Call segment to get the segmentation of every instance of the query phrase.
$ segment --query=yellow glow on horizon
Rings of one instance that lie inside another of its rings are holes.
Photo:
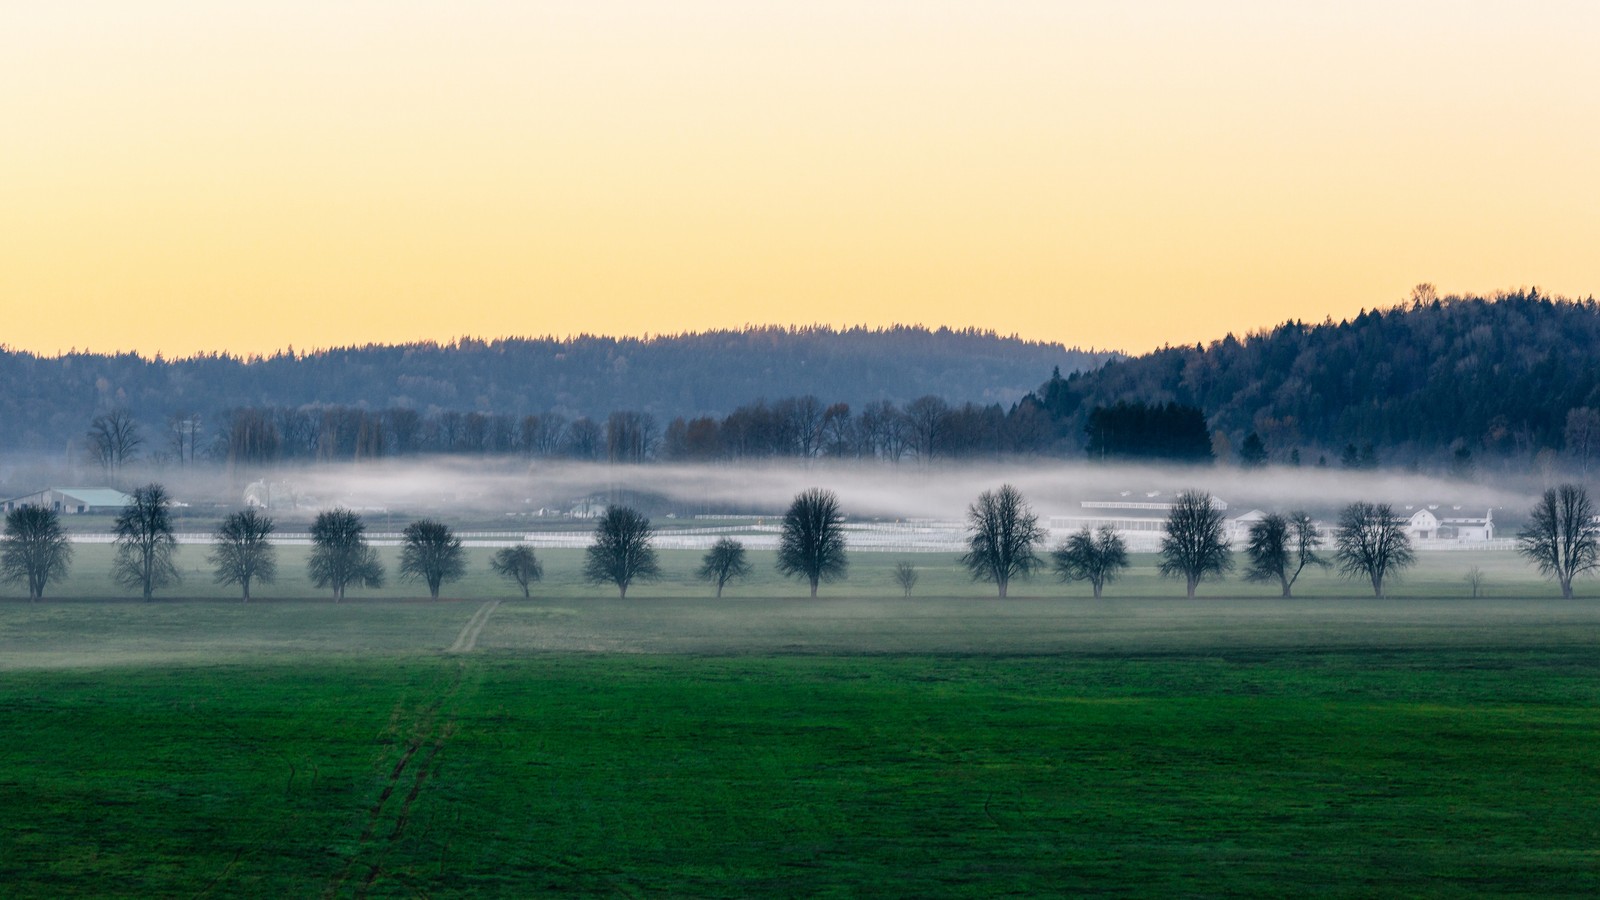
[[[1529,285],[1581,297],[1600,287],[1600,63],[1589,45],[1600,29],[1600,9],[1587,3],[1350,3],[1328,8],[1247,0],[1113,4],[897,2],[744,4],[724,2],[213,4],[190,2],[41,4],[13,14],[0,41],[0,343],[51,353],[74,347],[179,354],[517,334],[657,334],[756,324],[972,325],[1067,344],[1137,351],[1396,302],[1419,280],[1462,294]]]

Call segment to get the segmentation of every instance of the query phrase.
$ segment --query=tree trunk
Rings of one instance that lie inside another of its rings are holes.
[[[1378,576],[1372,576],[1371,580],[1374,591],[1375,597],[1381,599],[1384,597],[1383,588],[1383,579]]]
[[[1282,590],[1281,597],[1284,598],[1291,598],[1291,583],[1286,576],[1280,576]]]
[[[814,599],[817,596],[819,579],[813,576],[810,580],[810,597]]]
[[[1196,588],[1198,583],[1196,579],[1191,577],[1187,579],[1187,598],[1191,600],[1195,598]]]
[[[719,599],[722,597],[723,589],[723,583],[719,581],[716,588],[716,598]]]
[[[1008,582],[1004,579],[998,580],[998,592],[999,598],[1003,599],[1007,598],[1008,590]]]
[[[619,583],[619,599],[625,599],[628,586],[626,583]]]
[[[1101,599],[1103,586],[1101,582],[1092,582],[1093,595],[1096,600]]]
[[[248,603],[250,599],[250,591],[249,580],[245,579],[242,584],[242,602]]]
[[[1570,576],[1560,580],[1563,598],[1568,600],[1573,599],[1573,593]]]

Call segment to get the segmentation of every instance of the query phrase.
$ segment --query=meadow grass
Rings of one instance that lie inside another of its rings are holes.
[[[1600,712],[1593,703],[1597,661],[1593,652],[1408,650],[1391,652],[1253,653],[1135,657],[510,655],[369,657],[359,660],[8,673],[0,684],[0,728],[13,737],[1,752],[0,878],[10,896],[288,895],[309,896],[500,894],[992,896],[998,894],[1470,894],[1591,895],[1600,888],[1594,836],[1600,827]]]
[[[925,578],[908,600],[888,577],[897,556],[860,555],[850,580],[809,601],[802,586],[763,573],[718,602],[688,576],[696,554],[667,554],[669,577],[622,600],[574,581],[577,553],[544,553],[549,577],[530,601],[480,571],[435,603],[411,585],[370,592],[338,605],[290,581],[248,606],[194,580],[148,605],[120,594],[83,562],[58,599],[0,604],[0,884],[8,896],[533,896],[554,893],[687,896],[1302,895],[1588,896],[1600,891],[1600,603],[1558,601],[1512,557],[1427,556],[1396,598],[1380,601],[1322,574],[1294,601],[1230,582],[1191,602],[1143,566],[1098,603],[1077,587],[1037,582],[1005,602],[965,578],[950,557],[914,557]],[[471,653],[445,652],[485,602],[498,601]],[[1499,596],[1461,600],[1465,563],[1485,567]]]

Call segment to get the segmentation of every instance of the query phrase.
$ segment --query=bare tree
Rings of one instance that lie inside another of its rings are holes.
[[[1600,530],[1595,521],[1596,510],[1585,488],[1575,484],[1563,484],[1545,491],[1530,513],[1528,526],[1518,534],[1518,552],[1535,564],[1542,575],[1556,580],[1561,587],[1563,599],[1572,599],[1572,582],[1576,576],[1596,570],[1600,565]]]
[[[747,577],[752,570],[746,559],[745,549],[741,542],[731,538],[723,537],[716,541],[703,558],[702,565],[697,574],[703,580],[714,582],[716,587],[716,597],[721,598],[725,584],[734,579]]]
[[[0,538],[0,582],[26,582],[30,601],[41,600],[47,584],[66,577],[72,559],[73,548],[56,511],[42,506],[26,505],[15,508],[7,514],[5,535]]]
[[[1469,568],[1464,576],[1464,580],[1469,586],[1471,597],[1475,599],[1479,598],[1486,581],[1486,575],[1479,566],[1474,565]]]
[[[825,408],[814,394],[781,401],[780,409],[785,418],[784,431],[792,437],[793,451],[803,458],[810,459],[820,452],[823,442],[823,432]]]
[[[251,509],[233,513],[224,518],[215,532],[213,548],[208,558],[214,569],[214,578],[217,584],[238,584],[242,591],[242,602],[249,602],[252,582],[270,583],[276,579],[276,548],[269,542],[275,526],[271,518]]]
[[[114,579],[124,587],[139,589],[145,601],[151,600],[155,589],[177,582],[180,576],[172,560],[177,548],[170,518],[170,498],[162,485],[153,483],[135,489],[129,502],[117,517],[114,526],[116,553],[113,570]]]
[[[181,411],[169,415],[166,422],[168,438],[180,467],[192,465],[196,457],[196,448],[201,432],[201,415],[190,411]]]
[[[225,447],[223,453],[230,469],[235,471],[252,467],[259,467],[277,461],[282,449],[279,427],[273,416],[266,411],[253,408],[238,408],[225,412],[223,429],[218,435],[218,439]]]
[[[1590,459],[1600,447],[1600,411],[1591,407],[1577,407],[1569,410],[1566,417],[1564,433],[1564,439],[1567,450],[1579,463],[1580,473],[1586,477]]]
[[[385,411],[383,415],[386,428],[389,434],[396,455],[412,455],[418,451],[423,429],[422,417],[414,408],[394,407]]]
[[[1007,483],[996,491],[984,491],[968,510],[968,551],[960,558],[975,580],[989,581],[997,585],[999,598],[1007,598],[1009,583],[1016,578],[1026,578],[1042,563],[1033,548],[1045,540],[1046,535],[1037,518],[1018,490]]]
[[[837,458],[845,458],[855,454],[857,446],[856,430],[849,405],[841,402],[829,405],[823,412],[822,425],[822,436],[824,452],[829,456]]]
[[[1111,526],[1102,526],[1093,533],[1087,526],[1072,535],[1052,553],[1055,572],[1062,581],[1084,580],[1090,583],[1095,599],[1100,599],[1105,585],[1115,580],[1129,565],[1128,552],[1124,541]]]
[[[347,588],[351,584],[373,588],[382,587],[384,580],[384,571],[375,551],[365,540],[365,525],[359,514],[347,509],[335,508],[318,514],[311,528],[312,549],[307,568],[315,586],[331,588],[337,603],[344,598]]]
[[[919,573],[913,565],[905,561],[899,561],[896,565],[894,577],[897,585],[902,589],[904,597],[908,599],[919,580]]]
[[[922,462],[930,461],[939,449],[950,417],[950,408],[946,401],[934,395],[926,395],[910,402],[905,408],[904,417],[913,451]]]
[[[609,415],[605,428],[605,443],[607,460],[611,462],[640,463],[654,455],[657,442],[657,430],[654,418],[650,414],[632,411],[614,411]]]
[[[1385,582],[1389,577],[1412,564],[1415,558],[1410,538],[1405,532],[1403,520],[1395,516],[1390,505],[1356,502],[1342,509],[1335,535],[1335,560],[1341,573],[1347,577],[1361,576],[1370,580],[1375,597],[1385,597]]]
[[[443,582],[456,580],[465,574],[465,551],[461,540],[441,521],[423,519],[411,523],[403,530],[399,571],[402,581],[423,581],[428,587],[432,599],[437,599]]]
[[[1247,548],[1249,566],[1245,576],[1247,580],[1259,582],[1279,582],[1284,598],[1290,598],[1294,583],[1307,566],[1325,567],[1330,564],[1317,553],[1323,542],[1322,536],[1307,513],[1296,511],[1286,517],[1276,513],[1269,514],[1250,525]]]
[[[898,462],[905,449],[905,436],[906,430],[904,417],[891,401],[884,400],[866,405],[858,418],[857,437],[861,447],[860,455],[867,457],[876,457],[892,462]]]
[[[522,544],[497,550],[491,559],[490,566],[493,572],[518,584],[526,598],[530,597],[529,584],[542,579],[543,570],[532,547]]]
[[[1188,598],[1193,599],[1199,582],[1212,578],[1219,578],[1232,570],[1234,565],[1223,525],[1224,517],[1207,493],[1191,490],[1180,493],[1170,509],[1160,549],[1162,560],[1159,571],[1163,577],[1181,577],[1185,579]]]
[[[93,460],[101,466],[108,478],[115,480],[126,463],[132,460],[143,440],[139,433],[138,423],[127,409],[119,407],[97,416],[91,422],[87,435],[87,445]]]
[[[531,446],[535,455],[548,458],[559,454],[566,440],[568,425],[564,416],[553,412],[548,412],[540,416],[530,431]]]
[[[594,460],[604,451],[604,429],[589,417],[581,417],[565,428],[563,446],[565,454],[572,458],[582,460]]]
[[[783,575],[804,578],[809,582],[811,597],[816,598],[819,582],[831,582],[845,577],[848,567],[842,516],[837,496],[831,491],[813,487],[802,492],[794,498],[783,519],[777,558],[777,569]]]
[[[612,583],[618,587],[620,597],[625,598],[629,587],[634,581],[658,578],[660,571],[656,552],[652,545],[654,532],[647,517],[629,507],[612,505],[607,507],[597,523],[592,544],[587,548],[584,577],[593,584]]]

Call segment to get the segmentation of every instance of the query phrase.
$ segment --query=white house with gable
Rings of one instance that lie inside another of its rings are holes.
[[[1430,542],[1437,541],[1472,542],[1489,541],[1494,539],[1494,526],[1491,508],[1481,517],[1462,515],[1460,505],[1446,509],[1436,505],[1414,509],[1404,529],[1413,540]]]

